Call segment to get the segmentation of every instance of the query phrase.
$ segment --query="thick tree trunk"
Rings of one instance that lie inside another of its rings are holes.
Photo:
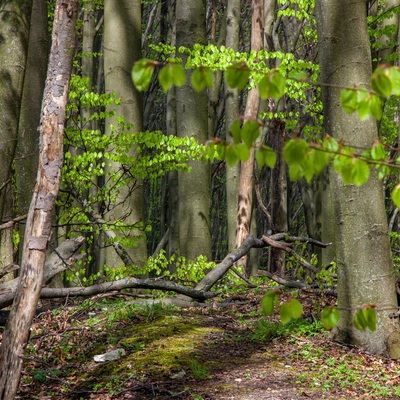
[[[398,327],[396,321],[389,318],[389,314],[397,310],[394,269],[392,264],[382,184],[377,178],[373,170],[367,184],[360,187],[344,184],[340,176],[331,172],[329,177],[335,216],[334,226],[335,232],[338,275],[338,307],[342,315],[334,336],[339,341],[361,345],[373,353],[387,354],[394,358],[399,358],[400,354]],[[320,0],[317,4],[319,29],[321,73],[322,82],[337,85],[323,88],[323,97],[325,121],[325,131],[348,144],[363,148],[371,146],[377,135],[377,124],[372,118],[361,122],[357,114],[349,115],[340,106],[340,88],[356,84],[369,85],[371,74],[371,60],[369,39],[367,31],[366,8],[365,0],[357,0],[350,2],[346,0]],[[368,303],[376,304],[377,314],[377,328],[375,332],[357,330],[354,326],[353,318],[357,308]]]
[[[31,23],[29,41],[29,45],[21,106],[18,131],[18,139],[15,157],[15,173],[17,204],[18,208],[17,215],[20,215],[28,213],[37,174],[39,151],[39,135],[38,130],[40,121],[41,105],[41,97],[44,90],[47,69],[49,48],[48,27],[47,0],[33,0]],[[20,243],[23,244],[24,238],[25,224],[20,224]],[[22,245],[20,250],[19,261],[22,256]]]
[[[38,174],[27,221],[21,270],[20,281],[3,339],[0,351],[0,399],[14,399],[18,387],[23,359],[24,350],[28,339],[31,322],[35,312],[41,288],[47,245],[50,239],[52,217],[60,182],[63,159],[63,135],[65,111],[73,57],[75,49],[75,23],[78,12],[79,0],[58,0],[55,11],[50,59],[43,103],[40,130],[41,137]]]
[[[250,152],[250,158],[245,162],[241,162],[240,167],[239,187],[238,198],[237,216],[236,239],[236,247],[240,246],[250,232],[250,227],[252,215],[253,199],[253,172],[255,157],[254,147]],[[251,42],[251,51],[259,51],[263,49],[263,18],[264,0],[253,0],[252,5],[252,19]],[[256,87],[249,90],[244,117],[244,122],[251,120],[255,121],[257,120],[260,101],[259,91]],[[245,255],[237,264],[246,270],[247,258]]]
[[[18,126],[28,49],[32,0],[12,0],[1,3],[0,12],[0,95],[0,158],[1,162],[0,175],[0,223],[12,217],[12,208],[11,169],[14,159],[18,136]],[[12,255],[12,242],[11,234],[8,230],[0,233],[0,264],[7,263]]]
[[[117,130],[118,125],[116,118],[123,116],[125,123],[133,124],[135,132],[142,132],[142,96],[134,87],[131,77],[131,71],[133,64],[141,57],[141,4],[139,0],[107,0],[105,4],[104,17],[104,51],[105,89],[107,93],[115,92],[117,97],[121,99],[121,104],[116,108],[114,117],[106,119],[106,134],[111,134],[113,124]],[[143,184],[137,177],[129,178],[126,186],[120,188],[117,200],[105,217],[110,224],[117,221],[123,221],[125,225],[132,225],[131,229],[125,229],[123,233],[137,242],[137,247],[129,249],[130,256],[138,266],[142,266],[147,258],[146,240],[142,231],[133,228],[134,224],[144,220],[144,191]],[[122,265],[121,260],[111,247],[106,247],[106,265],[116,267]],[[112,162],[110,168],[107,162],[107,178],[112,186],[111,175],[122,172],[122,165]]]
[[[192,168],[191,173],[183,172],[178,172],[179,211],[179,218],[180,254],[188,259],[192,259],[200,255],[204,255],[211,259],[210,209],[211,205],[210,188],[210,168],[208,164],[197,161],[192,161],[187,164]],[[208,138],[207,92],[196,93],[190,83],[191,71],[187,70],[187,83],[180,88],[176,88],[176,100],[177,134],[181,137],[192,136],[201,143],[205,143]],[[193,0],[189,2],[182,0],[176,0],[176,47],[185,46],[190,48],[197,43],[206,46],[206,3],[202,0]],[[185,62],[187,56],[183,55],[181,59]]]

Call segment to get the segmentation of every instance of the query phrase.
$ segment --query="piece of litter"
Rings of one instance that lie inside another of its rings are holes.
[[[97,355],[96,354],[93,358],[95,362],[104,362],[117,360],[119,359],[126,354],[125,350],[123,348],[119,348],[103,354]]]

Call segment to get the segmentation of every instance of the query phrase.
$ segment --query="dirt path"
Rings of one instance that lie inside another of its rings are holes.
[[[34,323],[18,399],[68,399],[207,400],[297,399],[400,399],[400,363],[372,356],[359,349],[345,347],[332,342],[328,334],[312,317],[313,300],[306,297],[301,299],[305,312],[305,319],[283,326],[272,318],[269,322],[259,316],[260,297],[248,296],[244,304],[231,306],[226,309],[193,309],[184,311],[175,309],[143,309],[119,306],[66,308],[40,315]],[[123,348],[127,354],[117,361],[100,364],[93,362],[93,356],[117,348]]]

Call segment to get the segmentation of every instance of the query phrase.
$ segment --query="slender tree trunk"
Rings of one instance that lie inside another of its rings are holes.
[[[384,203],[382,183],[377,179],[375,171],[371,171],[369,182],[360,187],[344,184],[340,176],[330,173],[330,184],[335,216],[334,226],[335,232],[338,275],[338,307],[341,313],[341,318],[334,334],[335,339],[342,342],[360,345],[373,353],[386,354],[394,358],[400,358],[400,343],[397,323],[388,316],[397,310],[397,303],[394,271],[391,256],[387,222]],[[349,144],[361,147],[370,147],[377,136],[377,124],[372,118],[361,122],[357,114],[349,115],[340,107],[340,87],[360,84],[368,86],[371,78],[371,60],[369,39],[367,30],[366,7],[365,0],[357,0],[350,2],[346,0],[320,0],[317,4],[320,46],[321,78],[322,82],[337,85],[323,88],[323,98],[325,122],[325,131]],[[368,331],[363,332],[355,329],[353,321],[354,314],[362,304],[375,303],[377,312],[377,328],[375,332]]]
[[[228,248],[232,250],[235,246],[236,236],[236,229],[237,211],[240,165],[239,163],[234,166],[226,168],[226,185],[228,240]],[[226,47],[238,51],[239,47],[240,18],[241,0],[227,0],[227,6],[226,17],[227,21],[226,26]],[[226,137],[229,142],[234,140],[229,134],[230,127],[235,120],[239,118],[239,93],[237,89],[231,89],[225,83],[225,115]]]
[[[286,138],[285,127],[285,122],[275,117],[271,122],[269,129],[269,133],[271,146],[277,154],[277,161],[275,166],[271,172],[271,215],[273,223],[272,233],[288,232],[288,221],[287,212],[288,208],[287,199],[287,177],[286,164],[283,158],[282,154]],[[285,261],[286,255],[284,251],[271,247],[269,259],[269,272],[278,273],[282,278],[285,274]]]
[[[104,17],[105,22],[104,39],[105,89],[107,93],[115,92],[117,97],[121,99],[121,104],[115,109],[116,113],[113,118],[108,118],[106,122],[106,134],[111,134],[111,125],[118,126],[116,118],[123,116],[126,123],[134,124],[134,132],[142,132],[142,95],[134,88],[131,77],[131,70],[134,63],[141,55],[141,4],[139,0],[106,0],[105,4]],[[107,215],[107,220],[111,223],[121,220],[127,225],[132,225],[141,221],[144,222],[144,191],[143,184],[140,179],[136,179],[136,183],[120,188],[118,198],[112,209]],[[130,249],[130,255],[137,265],[143,265],[147,258],[146,241],[142,232],[132,228],[124,232],[127,236],[136,237],[137,247]],[[112,247],[106,247],[106,265],[117,267],[122,265],[122,261],[114,251]],[[108,178],[121,169],[121,165],[111,162],[111,167],[107,167]],[[138,235],[142,235],[139,239]]]
[[[75,23],[78,12],[79,0],[58,0],[55,11],[50,59],[43,103],[40,130],[41,139],[38,174],[27,221],[23,256],[21,266],[20,281],[6,328],[4,332],[0,353],[0,399],[14,399],[18,388],[25,347],[28,339],[31,324],[36,308],[41,288],[47,245],[50,239],[51,223],[60,182],[63,159],[63,136],[65,112],[73,57],[75,49]]]
[[[253,147],[250,152],[250,156],[248,160],[240,163],[240,170],[238,198],[237,217],[236,240],[235,246],[238,248],[242,243],[250,232],[250,227],[252,214],[253,200],[253,172],[255,157]],[[264,0],[252,0],[252,13],[251,50],[255,51],[259,51],[263,49],[263,16]],[[251,120],[257,120],[260,101],[259,93],[257,88],[253,88],[249,90],[244,117],[244,122]],[[247,255],[236,264],[244,269],[247,262]]]
[[[189,165],[192,169],[190,173],[184,172],[178,172],[179,214],[180,254],[188,259],[192,259],[200,255],[204,255],[211,259],[210,211],[211,204],[210,189],[210,168],[208,164],[192,160]],[[177,134],[181,137],[191,136],[204,144],[208,137],[207,126],[208,122],[207,105],[207,95],[206,91],[197,94],[190,84],[191,71],[187,70],[187,82],[182,88],[176,88]],[[185,46],[190,48],[196,43],[206,45],[206,13],[205,0],[193,0],[189,2],[182,0],[176,0],[176,47]],[[187,56],[182,55],[184,63]]]

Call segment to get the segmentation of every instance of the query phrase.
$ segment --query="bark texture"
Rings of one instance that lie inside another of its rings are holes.
[[[338,341],[360,345],[373,353],[386,354],[398,359],[400,355],[400,344],[397,323],[389,318],[389,314],[397,310],[394,269],[392,264],[382,184],[372,172],[368,183],[360,187],[344,184],[340,176],[330,173],[330,186],[335,215],[334,223],[338,274],[338,307],[341,313],[341,318],[334,336]],[[369,39],[367,31],[366,4],[364,0],[357,0],[350,2],[343,0],[320,0],[317,4],[319,29],[321,74],[321,81],[343,87],[359,84],[368,86],[371,76],[371,60]],[[356,114],[348,115],[340,105],[340,89],[330,86],[323,89],[323,96],[325,123],[325,131],[348,144],[363,147],[370,147],[377,136],[377,125],[373,118],[362,122]],[[360,306],[367,303],[375,304],[377,308],[377,330],[363,332],[355,329],[353,322],[354,314]]]
[[[236,235],[237,206],[240,168],[239,163],[232,167],[227,167],[226,172],[227,223],[228,229],[228,248],[232,249],[235,245]],[[238,51],[239,45],[239,31],[240,14],[241,0],[228,0],[226,14],[226,47]],[[226,136],[228,141],[233,141],[233,138],[229,134],[230,127],[235,120],[239,118],[239,93],[237,89],[231,89],[225,83],[225,116]]]
[[[250,152],[250,156],[248,160],[240,163],[239,191],[238,194],[237,220],[236,235],[236,248],[241,245],[250,232],[250,227],[252,214],[253,200],[253,172],[255,157],[254,147]],[[263,18],[264,0],[252,0],[252,18],[251,41],[251,51],[259,51],[263,49]],[[257,88],[251,88],[248,94],[244,118],[244,122],[251,120],[257,120],[260,101],[259,92]],[[245,267],[247,262],[247,255],[238,262],[238,266]]]
[[[75,23],[78,11],[79,0],[57,0],[55,12],[52,39],[52,47],[49,62],[48,72],[42,109],[42,116],[40,128],[40,150],[37,182],[35,187],[27,221],[21,270],[20,280],[0,350],[0,399],[14,399],[18,387],[25,347],[28,339],[31,322],[35,312],[42,284],[43,272],[47,246],[50,238],[52,217],[60,182],[63,159],[63,135],[65,111],[75,45]]]
[[[206,163],[192,161],[187,164],[192,168],[190,173],[178,171],[179,215],[180,254],[188,259],[192,259],[200,255],[204,255],[211,259],[210,208],[211,204],[210,191],[210,167]],[[208,137],[208,131],[207,95],[206,91],[199,93],[195,92],[190,83],[191,71],[187,70],[187,82],[182,88],[176,88],[176,102],[177,134],[181,137],[191,136],[195,138],[201,143],[205,143]],[[185,46],[191,48],[195,43],[206,45],[206,3],[202,0],[193,0],[189,2],[182,0],[176,0],[176,47]],[[188,56],[182,55],[184,63]]]
[[[106,134],[111,134],[112,125],[118,128],[117,118],[123,116],[126,123],[134,124],[134,132],[142,132],[142,96],[134,87],[131,77],[131,70],[134,63],[141,57],[141,4],[139,0],[109,0],[105,2],[104,17],[104,58],[105,90],[109,93],[115,91],[117,98],[121,98],[121,104],[115,109],[116,115],[112,118],[108,118],[106,122]],[[117,200],[111,207],[105,218],[111,223],[118,221],[123,221],[125,225],[134,224],[144,220],[144,189],[140,180],[135,177],[128,177],[127,174],[121,179],[126,180],[126,185],[121,187]],[[147,258],[146,241],[142,232],[133,228],[125,230],[122,234],[128,236],[137,236],[141,234],[142,238],[137,238],[138,246],[134,249],[129,249],[130,256],[137,265],[143,265]],[[106,265],[118,267],[123,263],[111,246],[106,251]],[[123,167],[119,164],[111,162],[111,167],[107,167],[109,187],[113,185],[111,174],[122,173]]]

